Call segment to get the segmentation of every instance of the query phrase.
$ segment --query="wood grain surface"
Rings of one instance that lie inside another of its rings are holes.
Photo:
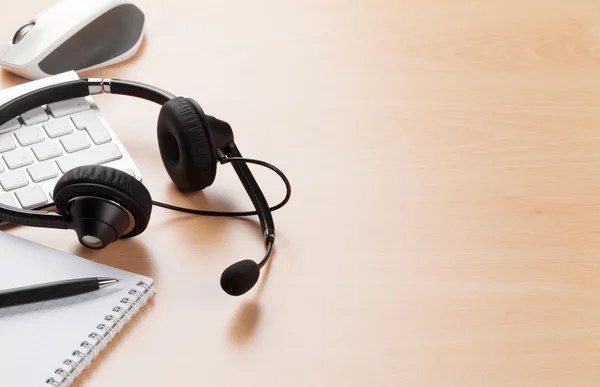
[[[90,259],[155,277],[158,291],[154,299],[74,385],[78,387],[123,386],[368,386],[487,387],[596,386],[600,369],[600,1],[347,0],[258,1],[137,0],[147,16],[147,38],[138,56],[128,62],[82,76],[124,78],[151,83],[180,95],[194,97],[208,113],[231,122],[243,154],[272,161],[288,174],[295,190],[290,205],[275,214],[278,236],[276,253],[260,288],[241,298],[228,297],[217,284],[223,268],[242,258],[259,259],[263,248],[256,219],[236,220],[191,217],[155,209],[149,229],[135,240],[121,241],[100,252],[83,250],[70,232],[14,228],[10,232]],[[220,166],[216,183],[202,193],[183,195],[174,188],[160,162],[155,131],[158,106],[123,97],[103,96],[95,98],[143,172],[144,181],[156,199],[203,208],[247,209],[251,205],[230,168]],[[42,0],[15,3],[0,16],[0,32],[8,36],[44,4]],[[254,169],[272,203],[284,195],[280,182],[270,174]],[[2,71],[0,83],[5,88],[25,81]]]

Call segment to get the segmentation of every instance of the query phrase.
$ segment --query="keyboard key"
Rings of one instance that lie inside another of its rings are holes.
[[[46,161],[46,162],[35,164],[27,168],[27,170],[33,181],[37,183],[53,178],[57,177],[58,173],[52,161]]]
[[[75,113],[81,111],[91,108],[87,101],[83,98],[77,98],[75,99],[67,100],[54,103],[48,105],[48,109],[51,111],[52,115],[56,118],[61,117]]]
[[[78,113],[71,115],[71,119],[73,123],[78,130],[85,130],[87,126],[94,123],[99,122],[99,119],[97,115],[94,111],[86,111]]]
[[[4,160],[7,165],[9,169],[13,169],[22,167],[33,163],[33,160],[28,150],[26,149],[18,149],[11,152],[7,153],[3,155]]]
[[[73,123],[78,130],[87,130],[87,131],[93,142],[97,145],[103,144],[111,141],[111,138],[108,132],[94,111],[87,111],[76,114],[71,117]]]
[[[62,137],[60,141],[63,146],[68,153],[71,153],[85,149],[90,147],[90,144],[85,133],[79,132]]]
[[[45,110],[41,106],[21,115],[23,121],[27,126],[38,124],[44,122],[48,120],[48,116]]]
[[[22,126],[21,125],[17,118],[16,118],[9,121],[0,127],[0,133],[6,132],[18,129]]]
[[[0,195],[0,203],[4,204],[5,205],[13,207],[17,207],[15,202],[11,194],[5,193],[7,194]]]
[[[30,209],[36,207],[38,207],[49,202],[42,190],[39,186],[34,185],[29,187],[23,188],[16,191],[15,194],[22,207],[26,209]]]
[[[15,136],[19,142],[22,146],[26,146],[40,142],[42,142],[45,138],[38,126],[33,126],[31,127],[25,127],[15,132]]]
[[[40,161],[47,160],[62,155],[62,151],[56,141],[48,141],[41,144],[36,145],[31,148],[36,158]]]
[[[99,165],[122,158],[122,154],[114,143],[99,146],[72,154],[63,156],[56,161],[61,171],[64,173],[73,168],[84,165]]]
[[[65,119],[51,121],[43,125],[44,129],[50,138],[54,138],[68,134],[72,132],[73,130],[69,120],[65,118]]]
[[[11,190],[22,187],[26,186],[30,183],[21,169],[17,171],[8,172],[0,175],[0,184],[5,191]]]
[[[15,149],[17,147],[16,146],[10,135],[11,134],[3,134],[5,135],[0,135],[0,153]]]

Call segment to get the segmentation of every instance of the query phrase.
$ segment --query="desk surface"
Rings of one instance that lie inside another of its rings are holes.
[[[292,202],[275,216],[279,237],[274,259],[260,289],[242,298],[227,297],[217,284],[222,269],[243,257],[259,258],[263,248],[255,221],[195,218],[155,209],[150,228],[138,239],[119,242],[103,252],[84,251],[69,232],[15,228],[11,232],[94,260],[155,277],[159,292],[151,304],[76,383],[76,387],[193,385],[222,386],[550,386],[588,386],[597,384],[600,359],[600,86],[600,3],[596,1],[363,1],[234,1],[138,0],[148,17],[148,35],[138,58],[86,76],[128,78],[152,83],[175,93],[196,98],[206,111],[231,122],[244,155],[271,160],[289,174],[295,188]],[[154,137],[158,108],[145,102],[113,96],[101,96],[96,99],[145,174],[145,182],[155,198],[197,207],[241,209],[251,205],[230,168],[220,167],[217,182],[203,193],[183,195],[173,188],[162,166]],[[14,20],[27,20],[45,1],[21,2],[0,18],[0,32],[7,34]],[[258,173],[272,202],[284,194],[279,182],[269,174]],[[24,80],[2,71],[0,82],[4,88]]]

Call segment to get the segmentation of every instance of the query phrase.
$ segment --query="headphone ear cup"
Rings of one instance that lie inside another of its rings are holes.
[[[178,188],[183,191],[192,191],[201,190],[211,185],[214,181],[216,174],[217,159],[206,117],[198,105],[183,97],[176,97],[163,105],[159,114],[157,128],[158,144],[163,163],[171,179]]]
[[[61,213],[66,213],[68,204],[71,199],[86,197],[98,197],[115,202],[127,210],[134,218],[135,226],[130,232],[122,236],[122,238],[134,237],[142,233],[148,226],[152,210],[152,198],[146,187],[134,177],[120,170],[103,166],[82,166],[73,169],[64,174],[55,185],[53,199],[57,210]]]

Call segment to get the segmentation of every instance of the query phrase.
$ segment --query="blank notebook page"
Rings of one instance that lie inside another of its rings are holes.
[[[117,269],[37,244],[4,232],[0,232],[0,243],[2,254],[0,258],[0,289],[5,289],[70,279],[89,277],[112,277],[122,279],[120,283],[87,294],[61,299],[0,309],[0,365],[1,385],[13,387],[43,387],[54,386],[67,387],[85,369],[116,334],[154,294],[153,279]]]

